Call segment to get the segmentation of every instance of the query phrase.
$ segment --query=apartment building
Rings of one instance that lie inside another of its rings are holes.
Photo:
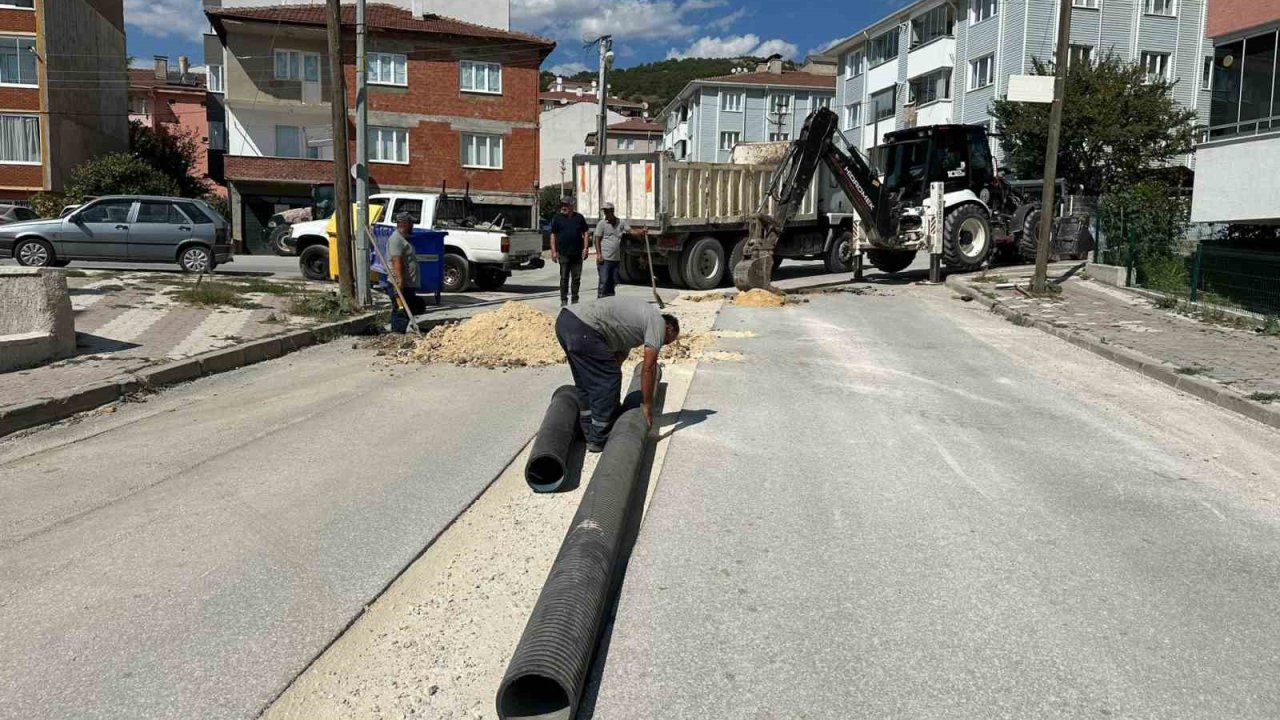
[[[1276,71],[1280,56],[1280,0],[1209,0],[1207,31],[1214,47],[1209,83],[1211,96],[1208,128],[1196,150],[1196,171],[1191,220],[1195,222],[1280,225],[1280,72]]]
[[[571,181],[573,155],[584,152],[586,136],[597,130],[599,117],[597,81],[579,82],[566,80],[558,76],[539,96],[540,108],[540,161],[539,184],[544,187],[557,186]],[[642,115],[647,108],[646,104],[611,96],[607,100],[607,122],[611,124]]]
[[[372,190],[467,191],[487,218],[502,213],[517,225],[534,226],[538,169],[539,66],[555,45],[545,39],[382,3],[367,6],[369,158]],[[324,5],[285,5],[274,7],[205,7],[214,33],[206,41],[206,61],[209,66],[211,171],[219,171],[229,187],[235,240],[251,252],[264,250],[264,225],[276,211],[310,204],[313,188],[333,183],[330,73],[327,54]],[[348,109],[355,113],[354,7],[343,5],[344,60]],[[354,138],[353,118],[347,136]]]
[[[836,97],[835,61],[819,56],[811,57],[800,70],[784,70],[781,56],[774,55],[752,71],[696,80],[689,82],[660,114],[664,127],[662,148],[673,152],[677,159],[704,162],[727,162],[735,144],[747,142],[784,141],[796,137],[806,117],[817,107],[832,107]]]
[[[609,124],[607,132],[606,150],[609,155],[654,152],[660,149],[666,125],[640,117],[633,117]],[[598,132],[591,132],[586,137],[586,147],[588,152],[595,152]]]
[[[189,174],[208,181],[207,149],[210,141],[207,114],[206,68],[193,68],[185,56],[178,57],[176,67],[164,56],[155,56],[153,68],[129,69],[129,119],[156,130],[162,130],[193,139],[199,148],[196,161]],[[226,197],[226,188],[210,181],[210,191]]]
[[[44,191],[61,192],[70,172],[84,161],[103,153],[128,149],[127,74],[122,0],[0,0],[0,201],[27,203],[32,195]]]
[[[886,132],[913,126],[948,123],[991,124],[991,101],[1007,97],[1010,76],[1034,73],[1034,60],[1052,61],[1056,51],[1058,4],[1060,0],[920,0],[841,41],[826,52],[840,58],[836,100],[843,129],[850,142],[865,151],[882,142]],[[1084,63],[1109,54],[1143,65],[1151,75],[1173,80],[1176,100],[1208,119],[1209,93],[1206,71],[1214,51],[1204,38],[1206,0],[1071,0],[1070,60]]]

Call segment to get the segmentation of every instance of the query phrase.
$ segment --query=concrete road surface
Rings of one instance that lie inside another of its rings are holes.
[[[700,365],[685,411],[714,410],[704,422],[677,430],[626,577],[597,693],[589,690],[583,715],[603,720],[747,718],[1277,718],[1280,706],[1280,434],[1127,371],[1035,330],[1013,326],[950,298],[946,290],[898,287],[894,297],[831,295],[782,311],[726,307],[717,328],[755,331],[759,337],[723,342],[746,356],[744,362]]]

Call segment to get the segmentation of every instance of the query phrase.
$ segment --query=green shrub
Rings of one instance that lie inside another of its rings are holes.
[[[294,315],[310,317],[330,321],[339,320],[354,313],[355,309],[350,300],[337,293],[316,293],[296,296],[291,302],[289,312]]]

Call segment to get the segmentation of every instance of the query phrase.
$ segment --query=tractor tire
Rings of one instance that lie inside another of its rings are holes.
[[[959,206],[945,215],[943,229],[943,261],[948,268],[969,271],[978,270],[987,260],[993,246],[993,236],[987,212],[979,205],[970,203]]]
[[[726,274],[725,269],[726,260],[724,248],[717,238],[704,235],[685,248],[680,257],[681,274],[687,287],[692,290],[707,290],[717,287]]]
[[[446,253],[444,257],[444,267],[442,288],[443,292],[453,293],[464,292],[469,288],[471,280],[471,268],[465,257],[454,253]]]
[[[275,255],[287,257],[295,254],[293,250],[286,242],[291,230],[291,226],[287,224],[281,224],[272,230],[268,237],[268,244]]]
[[[1019,233],[1018,244],[1018,253],[1021,260],[1026,263],[1034,263],[1036,259],[1039,232],[1042,213],[1038,206],[1027,214]]]
[[[299,258],[300,269],[304,277],[310,280],[329,280],[329,255],[327,245],[311,245],[304,249]]]
[[[865,251],[866,258],[875,268],[883,272],[892,274],[903,271],[915,261],[916,251],[906,250],[878,249],[870,248]]]
[[[825,268],[828,273],[838,273],[851,272],[853,267],[854,259],[853,247],[854,243],[852,232],[844,231],[833,239],[830,246],[824,254],[823,259]]]

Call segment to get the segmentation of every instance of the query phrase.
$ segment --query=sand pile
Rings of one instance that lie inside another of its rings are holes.
[[[789,303],[786,296],[770,292],[766,290],[757,288],[738,294],[735,298],[733,302],[736,306],[755,307],[781,307]]]
[[[491,368],[548,366],[565,362],[564,353],[555,336],[553,317],[522,304],[510,301],[497,310],[478,314],[463,322],[435,327],[428,334],[397,354],[403,362],[440,363]]]

